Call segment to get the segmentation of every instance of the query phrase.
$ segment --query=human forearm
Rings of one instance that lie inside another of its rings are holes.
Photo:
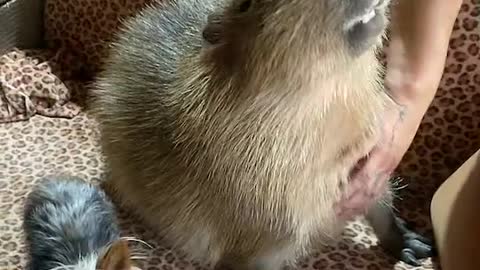
[[[461,5],[462,0],[398,0],[393,8],[390,47],[388,51],[388,64],[391,68],[387,83],[391,89],[396,89],[393,95],[400,99],[416,99],[429,104],[434,96],[442,75],[448,49],[448,45],[453,26]],[[396,76],[395,72],[403,73]]]

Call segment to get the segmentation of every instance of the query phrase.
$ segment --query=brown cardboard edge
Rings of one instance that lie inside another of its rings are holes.
[[[44,47],[44,40],[43,42],[44,30],[43,24],[45,0],[8,0],[0,6],[0,55],[15,47],[25,49],[39,48]]]

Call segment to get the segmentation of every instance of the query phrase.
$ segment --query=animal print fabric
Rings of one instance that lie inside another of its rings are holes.
[[[115,38],[120,24],[125,20],[139,12],[148,5],[169,0],[56,0],[46,0],[45,21],[45,37],[47,42],[51,48],[69,48],[62,52],[69,58],[73,57],[78,62],[83,63],[85,70],[88,74],[92,75],[100,70],[108,50],[108,46]],[[68,66],[68,62],[63,63]]]
[[[424,234],[431,235],[431,226],[429,216],[429,204],[433,193],[440,184],[474,152],[480,147],[480,54],[480,0],[465,0],[455,26],[444,76],[439,91],[424,120],[413,144],[399,168],[398,173],[404,177],[409,185],[398,192],[404,199],[398,202],[398,207],[402,215]],[[40,177],[51,174],[72,174],[98,184],[105,176],[103,158],[97,141],[99,136],[95,121],[82,111],[72,119],[48,117],[40,114],[32,116],[26,121],[17,121],[0,124],[0,270],[23,269],[27,258],[24,244],[21,218],[25,196]],[[87,83],[72,79],[76,75],[91,76],[101,69],[102,62],[120,21],[134,14],[151,1],[145,0],[46,0],[46,38],[56,57],[50,58],[48,63],[55,66],[52,71],[74,95],[81,96],[86,93]],[[415,269],[402,263],[397,263],[377,246],[377,240],[371,229],[362,218],[348,225],[343,234],[342,240],[326,247],[319,247],[311,256],[300,261],[297,268],[311,270],[315,269],[390,270]],[[145,270],[202,270],[211,268],[191,261],[187,256],[176,250],[126,212],[120,209],[119,213],[124,236],[136,236],[152,245],[153,250],[132,242],[136,255],[145,256],[136,262]],[[429,259],[417,270],[441,269],[436,262]],[[11,74],[14,69],[9,68],[3,76]],[[20,67],[22,61],[17,61],[15,66]],[[18,67],[15,72],[25,73]]]
[[[47,51],[35,52],[37,51],[27,52],[14,50],[0,57],[0,123],[5,122],[25,120],[36,114],[53,117],[61,117],[72,118],[80,112],[80,107],[70,101],[71,95],[71,89],[52,72],[52,68],[55,64],[55,56]]]

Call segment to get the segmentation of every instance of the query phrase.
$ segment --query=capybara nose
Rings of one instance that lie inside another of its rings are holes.
[[[346,20],[344,24],[344,30],[346,34],[346,39],[354,54],[358,55],[369,49],[372,46],[379,41],[386,27],[387,21],[385,13],[390,0],[352,0],[348,2],[345,10],[346,14],[345,15]]]

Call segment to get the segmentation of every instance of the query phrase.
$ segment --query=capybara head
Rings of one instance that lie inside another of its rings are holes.
[[[387,23],[386,10],[389,0],[353,0],[349,1],[329,0],[234,0],[228,1],[227,7],[219,8],[217,12],[209,16],[208,23],[203,32],[204,38],[212,44],[213,61],[219,66],[219,72],[223,74],[227,70],[234,74],[245,89],[254,88],[257,92],[273,81],[281,82],[290,79],[293,89],[300,88],[295,73],[307,79],[322,76],[327,78],[333,75],[347,73],[350,68],[361,62],[363,56],[364,62],[360,65],[370,65],[376,60],[371,57],[381,41]],[[317,70],[313,75],[309,70]]]

